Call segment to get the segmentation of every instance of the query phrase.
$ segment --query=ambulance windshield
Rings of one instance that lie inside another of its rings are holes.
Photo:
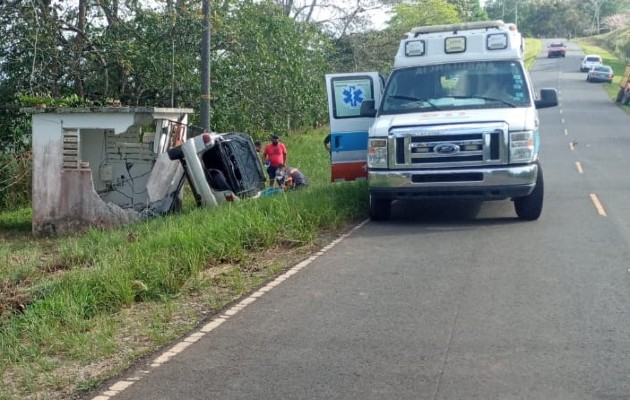
[[[443,110],[527,107],[531,104],[530,93],[521,64],[514,61],[476,61],[427,66],[417,66],[399,69],[392,72],[385,91],[380,114],[391,114]]]

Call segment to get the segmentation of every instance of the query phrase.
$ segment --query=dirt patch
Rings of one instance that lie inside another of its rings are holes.
[[[0,318],[9,318],[14,315],[25,312],[26,307],[32,302],[26,294],[20,292],[17,288],[9,286],[7,282],[0,282]]]

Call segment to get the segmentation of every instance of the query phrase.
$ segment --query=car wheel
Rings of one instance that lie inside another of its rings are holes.
[[[391,200],[386,198],[380,198],[370,193],[369,196],[369,216],[371,220],[376,221],[384,221],[389,219],[391,215]]]
[[[542,213],[544,194],[544,182],[542,169],[540,163],[538,163],[538,174],[534,190],[529,195],[522,197],[514,198],[514,205],[517,216],[522,220],[532,221],[538,219]]]
[[[173,147],[167,151],[170,160],[181,160],[183,157],[183,153],[182,151],[181,146]]]
[[[624,92],[624,90],[620,88],[617,94],[615,102],[617,103],[621,103],[623,98]]]

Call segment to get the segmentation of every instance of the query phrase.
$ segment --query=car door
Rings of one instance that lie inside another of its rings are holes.
[[[330,74],[326,75],[330,127],[331,167],[331,181],[349,181],[367,178],[367,154],[368,130],[374,121],[374,117],[361,116],[360,111],[362,103],[366,100],[374,100],[376,105],[380,104],[384,80],[377,72],[363,72],[358,73]]]

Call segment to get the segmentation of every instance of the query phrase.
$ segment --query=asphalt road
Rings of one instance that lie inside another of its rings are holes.
[[[138,367],[98,399],[324,399],[559,400],[630,399],[630,242],[630,117],[610,100],[600,85],[585,82],[586,73],[579,73],[580,48],[570,43],[566,59],[547,59],[543,53],[531,73],[537,87],[557,87],[561,94],[561,107],[540,110],[546,201],[541,219],[530,223],[517,220],[511,202],[428,204],[395,204],[391,222],[367,223],[245,308],[234,310],[223,323],[195,337],[196,343],[176,350],[167,362]]]

